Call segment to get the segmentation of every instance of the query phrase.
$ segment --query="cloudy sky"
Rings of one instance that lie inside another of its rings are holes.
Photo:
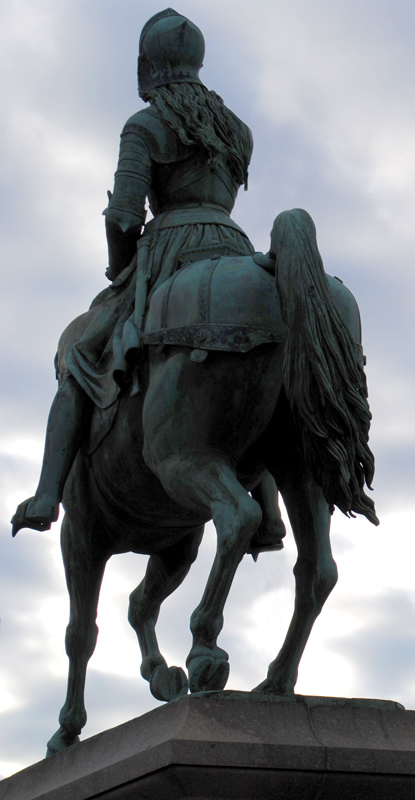
[[[332,543],[341,578],[314,630],[299,670],[298,693],[395,699],[415,709],[415,500],[414,496],[415,394],[414,329],[415,295],[415,114],[413,90],[415,5],[409,0],[261,0],[248,5],[236,0],[182,0],[175,9],[188,16],[204,31],[207,48],[203,78],[252,129],[255,143],[248,193],[241,193],[233,215],[259,250],[266,250],[272,219],[283,209],[301,206],[313,215],[327,272],[340,276],[355,295],[361,308],[373,422],[371,444],[376,456],[375,500],[382,525],[376,529],[363,519],[349,521],[336,511],[332,524]],[[163,7],[151,0],[1,0],[0,15],[1,112],[0,116],[1,380],[0,421],[0,544],[1,550],[0,775],[6,776],[42,758],[64,699],[67,664],[63,638],[69,609],[59,548],[59,523],[45,534],[24,530],[12,541],[9,520],[18,502],[33,494],[38,477],[47,413],[55,391],[53,359],[59,334],[105,285],[106,247],[102,214],[116,165],[119,134],[126,119],[142,105],[136,94],[137,40],[143,23]],[[230,688],[249,690],[263,678],[283,639],[292,610],[295,551],[290,534],[284,552],[243,560],[230,595],[219,643],[231,653]],[[126,619],[128,594],[142,579],[146,557],[126,555],[113,558],[104,580],[99,611],[100,642],[90,663],[86,695],[89,718],[84,738],[157,706],[139,672],[139,651]],[[189,615],[198,602],[214,553],[215,533],[209,525],[199,557],[183,587],[164,605],[159,624],[160,645],[170,663],[183,665],[190,646]]]

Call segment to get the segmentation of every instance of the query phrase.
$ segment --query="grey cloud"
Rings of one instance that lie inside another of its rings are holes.
[[[350,634],[338,638],[334,637],[327,644],[328,649],[346,657],[352,664],[358,677],[359,689],[366,696],[397,700],[412,708],[415,700],[414,682],[415,664],[415,636],[413,626],[410,621],[414,619],[415,605],[413,596],[407,592],[388,590],[375,597],[354,597],[348,604],[348,610],[360,617],[364,614],[365,625],[358,630]]]

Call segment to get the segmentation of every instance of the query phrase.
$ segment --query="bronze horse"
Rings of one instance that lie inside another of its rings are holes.
[[[300,659],[315,620],[338,578],[329,542],[330,516],[335,503],[345,514],[361,513],[377,525],[373,502],[363,492],[365,482],[370,486],[373,474],[373,457],[367,445],[370,418],[360,343],[360,319],[355,299],[340,281],[325,275],[316,244],[314,224],[306,212],[296,210],[280,214],[273,226],[269,257],[223,257],[185,267],[156,291],[149,311],[145,336],[151,354],[140,368],[141,392],[122,392],[113,424],[93,453],[80,452],[65,487],[62,547],[71,607],[65,643],[69,659],[68,695],[59,717],[60,727],[48,744],[49,755],[75,743],[86,720],[84,689],[87,663],[95,648],[97,633],[96,618],[99,590],[107,560],[114,554],[130,551],[150,555],[144,579],[130,596],[129,620],[137,635],[142,655],[141,673],[156,698],[167,701],[184,693],[224,688],[229,672],[228,654],[216,644],[223,625],[223,609],[237,568],[261,524],[261,509],[254,492],[267,470],[272,474],[286,504],[297,547],[295,608],[287,636],[263,683],[255,691],[293,693]],[[197,555],[205,523],[212,518],[217,531],[217,552],[202,599],[190,618],[193,644],[187,659],[188,679],[182,668],[167,666],[157,644],[155,628],[162,601],[181,584]],[[59,359],[63,359],[91,317],[85,314],[68,327],[59,344]],[[210,306],[210,317],[189,319],[196,298],[199,310],[203,297]]]

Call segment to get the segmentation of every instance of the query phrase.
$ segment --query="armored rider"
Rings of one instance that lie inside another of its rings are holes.
[[[190,21],[170,8],[150,18],[143,28],[139,43],[138,84],[140,97],[150,105],[133,115],[124,126],[113,192],[104,211],[109,254],[107,277],[113,282],[91,304],[92,311],[85,330],[59,367],[60,385],[49,416],[43,465],[39,485],[34,497],[21,504],[12,520],[14,534],[23,526],[45,531],[57,519],[65,482],[76,455],[88,431],[93,407],[108,409],[116,403],[119,392],[130,385],[142,346],[141,335],[146,309],[152,292],[186,262],[199,260],[216,255],[252,255],[254,249],[247,236],[230,216],[240,185],[247,187],[248,169],[253,146],[251,131],[223,102],[219,96],[205,87],[199,77],[205,50],[202,32]],[[281,539],[274,485],[266,489],[268,476],[257,498],[270,517],[275,517]],[[144,227],[147,197],[153,217]]]

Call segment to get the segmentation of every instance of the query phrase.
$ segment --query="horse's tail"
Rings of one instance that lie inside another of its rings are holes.
[[[296,421],[302,432],[306,462],[330,506],[335,505],[348,516],[354,512],[365,515],[371,523],[378,524],[373,502],[364,492],[365,482],[370,489],[374,473],[374,457],[368,445],[368,439],[371,416],[367,399],[367,388],[361,354],[336,309],[317,246],[315,226],[308,213],[300,209],[283,212],[276,218],[271,235],[271,247],[276,255],[276,278],[283,319],[288,329],[283,370],[284,388]]]

